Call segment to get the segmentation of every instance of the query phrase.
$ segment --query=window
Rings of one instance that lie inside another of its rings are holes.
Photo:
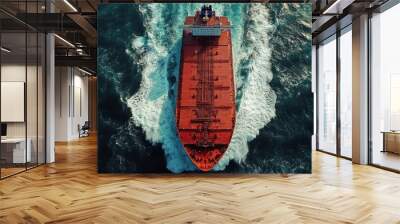
[[[318,127],[318,149],[332,153],[336,153],[336,90],[336,79],[337,75],[336,68],[336,36],[333,36],[318,46],[318,54]]]
[[[1,93],[0,103],[2,137],[0,147],[0,178],[4,178],[37,166],[41,164],[45,163],[45,60],[46,56],[45,47],[45,34],[0,11],[0,15],[3,19],[13,23],[13,27],[0,25],[0,45],[1,49],[0,66],[0,79],[1,83],[0,87]],[[18,6],[22,13],[37,13],[44,9],[40,8],[46,2],[42,1],[35,1],[33,2],[18,2]],[[0,6],[13,5],[13,2],[5,2],[1,1]]]
[[[371,64],[372,68],[371,75],[371,96],[370,101],[371,139],[372,143],[371,158],[373,164],[393,169],[400,170],[400,76],[400,65],[398,55],[400,51],[400,32],[398,28],[398,21],[400,21],[400,5],[397,5],[379,14],[375,14],[371,19],[371,42]]]
[[[343,30],[342,30],[340,38],[340,145],[340,152],[341,156],[352,158],[352,37],[351,26],[349,26]]]

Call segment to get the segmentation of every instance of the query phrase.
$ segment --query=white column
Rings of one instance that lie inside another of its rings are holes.
[[[352,102],[352,159],[354,163],[361,164],[368,164],[368,15],[362,15],[354,19],[353,18],[352,31],[352,71],[353,75],[352,84],[352,93],[353,97]]]
[[[47,163],[51,163],[55,161],[55,147],[54,143],[55,127],[55,51],[54,34],[47,34],[47,43],[46,41],[47,49],[46,55],[47,59],[47,72],[46,81],[47,89],[46,93],[47,101],[46,116],[47,114],[46,120],[47,124],[46,129],[46,141],[47,145],[46,152]]]
[[[50,163],[55,162],[55,147],[54,143],[55,127],[55,45],[54,34],[50,33],[46,35],[46,80],[46,163]],[[46,1],[46,12],[54,12],[54,6],[50,1]]]

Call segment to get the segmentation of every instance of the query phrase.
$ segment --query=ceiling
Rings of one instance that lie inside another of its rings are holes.
[[[1,0],[0,5],[0,23],[3,34],[3,45],[13,49],[13,55],[17,56],[25,54],[25,40],[24,36],[27,29],[30,32],[54,32],[59,36],[55,38],[56,52],[56,65],[62,65],[79,66],[84,67],[94,72],[96,71],[97,15],[97,8],[99,4],[121,2],[125,3],[130,2],[138,2],[133,0],[21,0]],[[347,16],[355,16],[360,13],[383,4],[386,0],[311,0],[313,7],[313,24],[312,33],[314,42],[330,29],[334,31],[333,26]],[[267,2],[311,2],[308,0],[271,0]],[[28,46],[27,50],[28,54],[35,51],[36,46],[28,40]]]
[[[315,44],[333,34],[337,31],[352,23],[352,19],[364,13],[375,12],[373,11],[391,0],[312,0],[313,8],[313,16],[312,20],[313,22],[312,29],[313,43]]]

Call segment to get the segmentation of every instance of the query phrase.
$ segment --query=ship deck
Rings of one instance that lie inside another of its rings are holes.
[[[181,141],[193,162],[202,170],[208,170],[216,164],[226,150],[230,142],[234,128],[235,116],[235,95],[232,62],[231,35],[229,30],[222,31],[221,36],[215,37],[195,37],[191,35],[190,30],[184,30],[181,57],[181,63],[180,86],[177,101],[177,127]],[[220,22],[225,26],[230,26],[226,17],[220,17],[214,20]],[[193,24],[195,21],[195,17],[188,17],[184,25]]]

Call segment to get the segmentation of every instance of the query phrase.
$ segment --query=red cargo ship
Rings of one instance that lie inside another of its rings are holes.
[[[233,68],[230,23],[226,17],[216,16],[211,6],[203,6],[201,11],[197,11],[194,17],[190,16],[186,18],[183,34],[183,38],[181,54],[179,86],[179,91],[177,99],[176,116],[176,123],[179,136],[182,143],[189,157],[198,168],[203,171],[208,171],[212,169],[222,157],[230,143],[234,128],[235,120],[235,92]]]

